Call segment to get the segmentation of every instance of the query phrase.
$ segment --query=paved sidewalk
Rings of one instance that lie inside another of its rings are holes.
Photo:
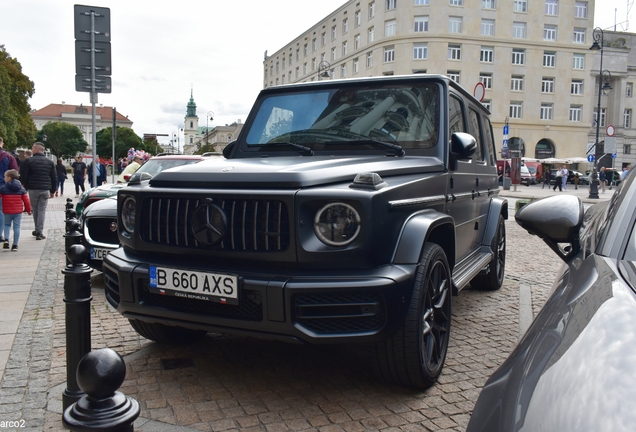
[[[142,431],[248,430],[352,430],[389,429],[394,426],[401,430],[462,430],[484,380],[505,357],[548,295],[552,274],[560,265],[538,238],[526,235],[512,222],[509,233],[509,262],[505,285],[500,291],[491,293],[466,290],[454,300],[452,345],[440,383],[424,393],[381,384],[356,360],[360,353],[341,346],[330,349],[272,343],[228,336],[209,336],[202,344],[181,348],[162,348],[138,336],[124,319],[105,302],[99,272],[93,275],[93,302],[91,308],[92,348],[111,347],[123,356],[127,364],[127,377],[121,392],[140,401],[142,411],[134,429]],[[39,242],[30,234],[34,228],[32,216],[24,215],[18,253],[0,249],[2,273],[0,280],[0,421],[25,420],[25,427],[16,430],[61,430],[61,395],[66,386],[63,285],[65,196],[49,200],[45,229],[47,239]],[[576,195],[588,204],[607,200],[615,190],[599,195],[600,199],[591,201],[587,187],[560,192],[534,185],[501,192],[501,196],[514,199],[547,197],[553,195]],[[514,256],[536,250],[538,259],[525,261]],[[67,190],[72,188],[72,181],[66,181]]]

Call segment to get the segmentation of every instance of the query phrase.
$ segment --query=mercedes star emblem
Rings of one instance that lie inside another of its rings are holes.
[[[199,206],[195,211],[193,215],[191,229],[197,241],[202,244],[207,245],[216,245],[222,241],[225,235],[227,227],[227,221],[223,210],[216,205],[212,203],[212,200],[207,200],[204,204]]]

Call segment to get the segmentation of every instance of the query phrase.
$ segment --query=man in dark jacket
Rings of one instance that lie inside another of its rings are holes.
[[[57,183],[57,176],[54,162],[44,155],[45,148],[42,143],[36,142],[32,147],[33,156],[23,161],[20,167],[20,175],[23,185],[28,192],[33,212],[35,227],[33,234],[38,241],[47,238],[43,233],[46,209],[48,204],[48,199],[53,198]]]
[[[16,160],[14,156],[7,152],[3,149],[4,143],[3,139],[4,138],[0,137],[0,186],[4,185],[4,175],[7,170],[12,169],[18,170],[18,165]],[[5,221],[4,218],[4,214],[0,211],[0,230],[3,230],[4,225]],[[0,231],[0,242],[4,242],[4,238],[2,233]],[[0,196],[0,209],[2,206],[2,199]]]

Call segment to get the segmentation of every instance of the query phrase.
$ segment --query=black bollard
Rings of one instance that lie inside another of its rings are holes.
[[[83,263],[86,259],[86,248],[80,244],[74,244],[67,251],[67,258],[71,260],[71,264],[61,271],[64,275],[64,301],[66,305],[65,321],[66,325],[66,350],[67,372],[67,387],[63,393],[63,408],[65,409],[85,395],[79,388],[76,378],[76,370],[80,361],[91,349],[90,304],[92,300],[91,291],[91,283],[90,276],[93,270]]]
[[[66,232],[63,236],[65,239],[66,261],[67,265],[73,264],[71,260],[68,253],[69,250],[72,245],[81,244],[83,235],[80,230],[81,226],[78,220],[74,218],[66,219]],[[72,210],[70,211],[74,213],[76,211]]]
[[[65,206],[66,220],[67,220],[73,217],[76,217],[76,213],[75,212],[75,216],[71,216],[70,213],[70,211],[74,211],[73,208],[74,206],[71,198],[67,198]]]
[[[117,391],[125,379],[126,369],[124,361],[118,353],[109,348],[103,348],[86,354],[81,360],[77,369],[77,380],[81,388],[87,394],[78,401],[64,410],[63,419],[64,427],[72,431],[82,432],[87,431],[132,432],[134,430],[133,423],[140,414],[140,408],[137,401]]]

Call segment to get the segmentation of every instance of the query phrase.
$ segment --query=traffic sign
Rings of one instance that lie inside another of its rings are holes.
[[[485,95],[485,87],[483,83],[479,82],[475,85],[474,90],[474,97],[480,102],[482,102]]]
[[[503,133],[504,135],[508,135],[509,131],[509,126],[507,125],[506,124],[503,128]]]
[[[617,154],[615,153],[614,152],[611,156],[613,159],[617,157]]]
[[[111,38],[110,29],[110,8],[81,5],[74,5],[75,40],[91,41],[91,13],[94,13],[94,40],[97,42],[110,42]]]
[[[595,155],[593,154],[589,154],[587,157],[588,162],[593,163],[595,159]]]
[[[608,125],[606,129],[606,134],[611,137],[614,136],[615,132],[615,129],[613,125]]]
[[[502,147],[504,148],[508,148],[508,139],[505,139],[504,138],[503,143]]]

